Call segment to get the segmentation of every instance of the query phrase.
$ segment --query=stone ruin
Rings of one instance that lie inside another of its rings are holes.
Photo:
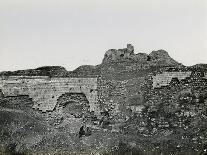
[[[94,111],[96,115],[100,115],[100,108],[99,101],[101,101],[99,93],[98,87],[104,87],[99,85],[98,78],[69,78],[65,77],[65,78],[56,77],[52,78],[45,76],[2,76],[0,79],[0,97],[16,96],[23,95],[28,95],[32,99],[34,103],[33,108],[39,110],[43,112],[47,112],[52,111],[58,106],[58,101],[60,101],[63,96],[69,96],[68,98],[75,94],[77,97],[83,95],[84,95],[89,104],[89,111]],[[186,77],[191,77],[192,73],[191,71],[181,71],[179,72],[164,72],[160,74],[156,74],[156,75],[152,77],[152,88],[158,88],[169,85],[173,78],[177,78],[179,81],[188,78]],[[102,99],[105,96],[101,96]],[[205,76],[206,78],[206,73]]]
[[[197,110],[202,109],[198,112],[198,116],[203,116],[199,114],[207,102],[206,97],[203,103],[200,101],[202,96],[201,92],[206,89],[206,80],[202,83],[200,79],[207,78],[206,71],[203,76],[198,72],[194,73],[191,68],[179,68],[174,60],[169,58],[169,55],[164,50],[154,51],[150,54],[140,53],[134,55],[134,47],[128,43],[127,48],[116,50],[110,50],[106,52],[103,62],[109,64],[101,66],[86,66],[78,68],[70,77],[40,76],[0,76],[0,99],[6,97],[24,95],[30,96],[34,103],[33,108],[42,112],[48,124],[53,126],[62,132],[64,130],[74,135],[84,126],[90,127],[95,131],[100,130],[101,132],[109,130],[112,132],[117,132],[125,134],[132,133],[137,133],[144,137],[148,136],[152,139],[154,139],[153,135],[166,139],[166,134],[171,133],[170,126],[174,128],[186,127],[190,128],[191,126],[182,123],[195,115]],[[172,84],[173,79],[184,82],[171,87],[165,87]],[[122,77],[126,75],[126,78],[118,79],[110,78],[110,72],[112,77],[115,77],[116,73],[121,73],[116,76]],[[97,75],[102,78],[91,78],[93,72]],[[179,107],[181,101],[186,103],[185,107]],[[110,63],[111,62],[126,61],[126,63]],[[177,119],[181,114],[183,114],[183,119]],[[173,64],[176,65],[171,69],[167,68]],[[196,103],[191,105],[191,100]],[[181,112],[173,112],[178,109]],[[90,77],[88,78],[77,78],[79,77]],[[24,103],[21,99],[19,103]],[[55,75],[59,75],[58,71]],[[167,117],[173,115],[168,119]],[[165,67],[160,69],[159,67]]]
[[[127,48],[121,49],[115,50],[117,49],[111,49],[106,52],[103,60],[103,64],[105,62],[111,61],[114,61],[124,59],[130,58],[134,53],[132,52],[134,52],[134,48],[131,44],[127,44]]]
[[[105,94],[111,92],[106,88],[105,88],[103,82],[102,84],[98,82],[99,78],[93,77],[93,78],[88,74],[87,78],[78,78],[75,73],[74,78],[66,77],[35,76],[0,76],[0,96],[6,97],[9,96],[27,95],[32,99],[34,103],[33,108],[39,110],[43,112],[47,112],[52,111],[58,106],[58,102],[62,96],[67,96],[70,98],[73,93],[78,97],[84,94],[89,104],[89,111],[94,111],[97,115],[101,111],[99,103],[105,103],[102,101],[106,100],[108,101],[112,99]],[[111,72],[113,77],[115,74],[113,73],[122,71],[124,70],[114,68],[110,66],[110,62],[128,61],[134,63],[126,63],[123,68],[127,71],[131,71],[131,73],[135,70],[143,70],[148,69],[155,65],[162,66],[162,63],[158,62],[164,62],[165,66],[169,66],[174,65],[175,67],[179,65],[176,61],[169,56],[167,52],[163,50],[153,51],[149,54],[143,53],[134,54],[134,48],[131,44],[127,44],[127,48],[119,49],[111,49],[106,52],[103,60],[103,64],[108,63],[105,68],[107,72],[105,73],[103,68],[97,73],[102,75],[107,74],[110,69],[114,69]],[[175,71],[171,72],[165,71],[160,74],[156,74],[155,76],[152,76],[152,88],[158,88],[169,85],[172,79],[183,80],[189,77],[191,77],[192,73],[191,71]],[[118,91],[113,90],[114,96],[122,96],[126,95],[125,93],[118,95]],[[134,78],[140,79],[138,72]],[[207,78],[207,73],[205,73],[204,77]],[[103,88],[103,94],[100,88]],[[84,70],[89,67],[85,66]],[[131,78],[131,74],[127,76]],[[77,70],[82,73],[82,70]],[[126,88],[122,85],[124,90]],[[136,92],[136,90],[133,91]]]
[[[58,100],[62,95],[67,94],[73,94],[75,93],[80,94],[84,94],[86,97],[90,105],[89,110],[98,113],[99,109],[98,110],[97,99],[98,101],[97,94],[97,78],[52,78],[45,76],[11,76],[7,77],[1,77],[0,80],[0,90],[2,91],[2,95],[4,95],[4,97],[13,96],[27,95],[32,99],[34,103],[33,108],[39,110],[43,112],[53,111],[56,106]]]
[[[172,81],[176,79],[180,82],[181,80],[185,80],[187,78],[198,78],[207,79],[207,73],[205,72],[195,71],[197,72],[193,71],[178,71],[176,72],[164,72],[160,74],[155,74],[157,75],[153,76],[153,88],[159,88],[164,86],[168,86]]]
[[[177,78],[179,81],[191,76],[191,72],[189,71],[185,72],[163,72],[162,74],[158,74],[154,76],[153,77],[153,88],[160,88],[160,87],[169,85],[171,81],[173,78]]]
[[[136,62],[144,64],[148,64],[152,66],[154,65],[155,66],[159,65],[161,66],[165,66],[166,64],[170,66],[178,66],[181,64],[179,63],[170,57],[167,51],[160,49],[162,50],[153,51],[149,54],[143,53],[139,53],[135,54],[134,52],[134,48],[131,44],[127,44],[127,48],[119,49],[111,49],[105,52],[104,58],[102,62],[104,64],[110,62],[123,62],[121,61],[128,62]]]

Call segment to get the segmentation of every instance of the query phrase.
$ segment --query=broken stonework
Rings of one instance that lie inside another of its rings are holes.
[[[152,51],[149,55],[145,53],[139,53],[135,54],[134,52],[134,48],[131,44],[127,44],[127,48],[120,49],[116,50],[117,49],[111,49],[105,52],[104,59],[103,58],[102,64],[104,64],[114,62],[134,62],[143,63],[141,64],[145,66],[145,65],[156,66],[156,65],[163,66],[177,66],[182,65],[170,57],[168,53],[164,50],[162,50]]]
[[[4,97],[0,99],[0,119],[3,125],[0,129],[0,148],[4,143],[8,144],[12,141],[16,142],[19,148],[27,146],[26,150],[37,152],[56,154],[125,154],[188,154],[197,155],[206,148],[207,104],[207,67],[186,67],[181,65],[172,59],[166,51],[162,50],[154,51],[150,54],[140,53],[134,54],[134,47],[128,43],[127,48],[107,51],[102,64],[95,66],[82,66],[73,71],[69,72],[59,67],[53,70],[54,67],[43,67],[36,70],[10,72],[4,73],[0,80],[0,89]],[[31,75],[31,73],[50,76],[7,76],[10,75]],[[89,129],[87,134],[79,135],[80,128]],[[132,152],[136,148],[139,152]],[[25,134],[29,135],[26,139]],[[32,109],[32,105],[36,110]]]
[[[163,72],[162,74],[158,74],[155,76],[153,76],[153,88],[158,88],[160,87],[169,85],[172,79],[173,78],[177,78],[178,80],[182,80],[188,78],[186,77],[190,77],[191,73],[192,72]]]
[[[121,49],[115,50],[117,49],[111,49],[106,52],[103,60],[103,63],[109,61],[114,61],[126,59],[132,57],[130,56],[134,54],[134,48],[131,44],[127,44],[127,48]]]
[[[90,111],[93,111],[98,112],[97,99],[97,78],[52,78],[41,76],[43,77],[26,77],[17,76],[13,77],[1,78],[0,88],[3,92],[5,96],[7,96],[29,95],[29,97],[33,99],[34,103],[33,108],[45,112],[54,110],[55,107],[58,99],[62,94],[67,93],[81,93],[85,94],[87,99],[88,99],[90,106]]]

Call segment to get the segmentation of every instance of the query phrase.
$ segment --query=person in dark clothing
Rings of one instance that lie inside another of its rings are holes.
[[[81,138],[84,134],[85,136],[85,133],[84,126],[82,126],[79,131],[79,138]]]

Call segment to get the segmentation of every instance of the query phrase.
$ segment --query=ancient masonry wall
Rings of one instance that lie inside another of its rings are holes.
[[[97,104],[98,97],[97,86],[97,78],[50,78],[46,76],[36,76],[32,77],[32,76],[25,77],[19,76],[12,76],[8,77],[0,77],[0,89],[3,93],[5,97],[9,96],[28,95],[29,95],[29,97],[33,99],[34,103],[33,108],[45,112],[54,110],[55,107],[57,103],[57,100],[62,94],[67,93],[84,93],[86,96],[89,102],[90,107],[90,111],[94,111],[97,112],[99,108]]]
[[[155,76],[153,76],[153,88],[158,88],[162,86],[166,86],[169,85],[170,81],[171,83],[172,78],[178,78],[178,80],[181,80],[191,76],[191,72],[189,71],[187,72],[163,72],[162,74],[158,74]]]

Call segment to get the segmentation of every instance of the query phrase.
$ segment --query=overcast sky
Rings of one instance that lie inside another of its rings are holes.
[[[63,66],[68,70],[72,70],[81,65],[86,64],[94,65],[100,64],[103,58],[105,51],[112,48],[124,48],[128,42],[135,46],[135,53],[141,52],[148,53],[154,50],[163,49],[169,52],[170,56],[185,65],[192,65],[198,63],[207,63],[207,0],[0,0],[0,71],[7,70],[13,70],[33,68],[46,65],[59,65]]]

